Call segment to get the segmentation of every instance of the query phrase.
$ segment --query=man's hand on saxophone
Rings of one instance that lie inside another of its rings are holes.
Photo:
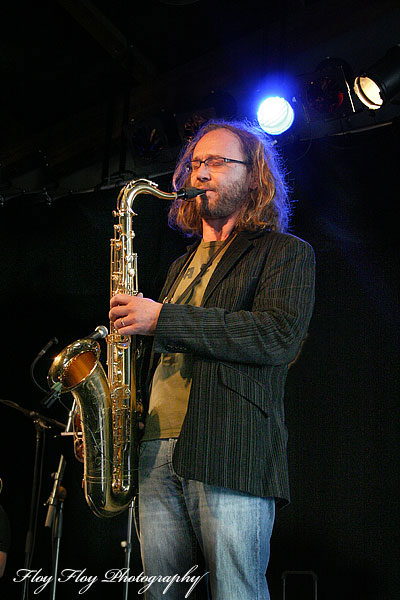
[[[118,332],[124,335],[134,335],[138,334],[145,335],[153,335],[158,320],[159,314],[163,305],[150,299],[146,298],[140,293],[135,296],[119,293],[112,297],[110,303],[111,309],[109,315],[110,321],[113,322]]]

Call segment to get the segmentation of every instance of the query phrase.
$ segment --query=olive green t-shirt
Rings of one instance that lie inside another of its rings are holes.
[[[153,377],[149,405],[149,412],[146,422],[143,440],[174,438],[179,436],[183,421],[186,413],[192,379],[192,355],[188,353],[162,353]],[[180,282],[171,299],[172,304],[178,299],[180,304],[190,304],[196,306],[200,306],[206,288],[214,270],[226,248],[222,250],[190,291],[181,298],[182,294],[202,268],[224,243],[224,241],[215,241],[207,242],[201,241]]]

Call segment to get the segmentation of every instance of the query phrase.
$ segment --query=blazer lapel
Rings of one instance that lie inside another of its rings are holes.
[[[221,258],[210,280],[203,297],[201,304],[203,307],[214,290],[221,282],[235,265],[248,250],[253,247],[253,239],[265,234],[264,230],[253,232],[239,232],[227,249]],[[170,273],[162,291],[159,301],[162,302],[169,292],[174,282],[185,262],[197,247],[200,241],[188,247],[188,252],[179,259],[177,261],[173,269]]]
[[[229,246],[216,267],[214,272],[204,293],[201,305],[204,306],[212,293],[234,266],[241,258],[253,245],[251,239],[254,235],[250,235],[240,232]]]

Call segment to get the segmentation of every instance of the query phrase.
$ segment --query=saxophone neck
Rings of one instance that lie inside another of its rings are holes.
[[[131,180],[121,191],[118,200],[118,212],[123,213],[128,212],[132,213],[132,209],[135,198],[139,195],[142,194],[152,195],[162,199],[171,200],[175,199],[177,196],[177,192],[170,193],[159,190],[157,184],[147,179]]]
[[[118,198],[118,210],[120,214],[128,212],[133,213],[132,209],[134,201],[137,195],[142,194],[152,195],[165,200],[172,200],[181,199],[185,201],[191,201],[206,190],[192,187],[182,188],[175,192],[166,192],[159,190],[157,184],[147,179],[140,179],[138,180],[133,180],[130,182],[122,189]]]

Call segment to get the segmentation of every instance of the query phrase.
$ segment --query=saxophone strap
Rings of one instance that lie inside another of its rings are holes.
[[[179,304],[182,300],[194,287],[199,281],[218,256],[233,240],[236,235],[236,232],[232,232],[226,239],[223,244],[221,244],[207,262],[201,266],[199,272],[191,282],[183,291],[175,301],[174,304]],[[164,298],[163,303],[170,303],[182,279],[198,248],[198,245],[195,250],[191,253],[181,269],[179,274],[166,297]]]

